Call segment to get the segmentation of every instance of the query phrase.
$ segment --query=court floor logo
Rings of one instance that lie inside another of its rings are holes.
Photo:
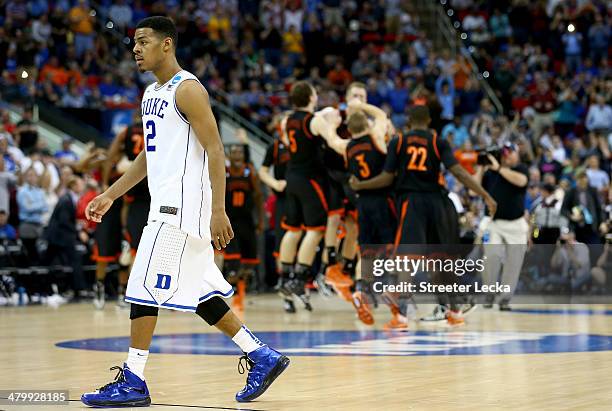
[[[287,332],[258,332],[257,336],[271,346],[287,354],[298,356],[400,356],[491,355],[612,351],[612,336],[606,335],[563,333],[480,332],[476,331],[433,332],[423,331],[397,333],[390,333],[381,331],[289,331]],[[204,333],[206,334],[175,334],[154,336],[150,351],[153,353],[205,355],[236,355],[241,353],[231,340],[220,334]],[[58,342],[57,347],[66,348],[105,351],[126,352],[129,346],[129,337],[101,338]]]

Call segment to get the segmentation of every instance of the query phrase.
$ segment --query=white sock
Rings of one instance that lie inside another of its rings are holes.
[[[142,350],[130,347],[126,363],[129,369],[137,376],[144,381],[144,369],[148,358],[149,352],[148,350]]]
[[[265,345],[256,337],[254,335],[244,324],[241,328],[232,339],[240,348],[244,352],[248,354]]]

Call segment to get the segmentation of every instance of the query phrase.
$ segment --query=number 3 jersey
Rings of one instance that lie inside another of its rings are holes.
[[[445,188],[445,184],[441,169],[442,162],[447,169],[458,163],[447,140],[439,139],[435,131],[415,129],[410,131],[405,135],[401,135],[392,139],[389,145],[384,171],[396,173],[395,188],[397,192],[425,192],[440,191]]]
[[[169,81],[162,85],[155,83],[147,86],[142,99],[142,122],[146,154],[148,185],[151,198],[151,204],[148,222],[161,221],[177,227],[188,234],[201,239],[210,240],[210,226],[212,193],[208,170],[207,155],[190,124],[183,114],[179,112],[176,102],[176,90],[185,81],[198,79],[192,74],[183,70],[174,75]]]
[[[366,135],[361,137],[350,140],[347,147],[347,167],[350,174],[355,176],[360,180],[367,180],[380,174],[383,170],[386,156],[376,145],[371,135]],[[362,195],[379,194],[387,192],[387,188],[373,190],[363,190],[358,194]]]

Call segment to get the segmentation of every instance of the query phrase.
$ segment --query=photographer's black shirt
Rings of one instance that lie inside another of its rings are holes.
[[[523,187],[519,187],[511,183],[503,177],[497,172],[487,170],[483,176],[482,185],[485,190],[490,193],[497,203],[498,208],[493,220],[516,220],[524,215],[525,205],[525,197],[527,189],[527,184]],[[521,164],[511,169],[528,177],[528,170],[525,165]]]

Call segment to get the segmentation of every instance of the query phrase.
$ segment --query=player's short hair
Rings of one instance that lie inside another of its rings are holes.
[[[431,119],[429,110],[427,106],[423,105],[418,105],[410,108],[408,113],[410,122],[415,123],[422,124],[430,122]]]
[[[178,40],[178,36],[176,27],[174,23],[170,18],[163,16],[151,16],[141,20],[136,27],[136,29],[145,28],[151,28],[152,30],[163,38],[171,38],[174,48],[176,48]]]
[[[294,106],[299,108],[306,107],[310,103],[310,99],[314,92],[313,86],[309,83],[305,81],[298,81],[292,86],[290,94],[290,101]]]
[[[350,83],[347,89],[346,94],[348,95],[353,88],[360,88],[367,91],[367,87],[365,83],[356,81],[351,83]]]
[[[366,131],[369,126],[368,119],[366,115],[362,111],[358,111],[353,113],[348,117],[347,121],[347,125],[348,131],[352,134],[357,134]]]

